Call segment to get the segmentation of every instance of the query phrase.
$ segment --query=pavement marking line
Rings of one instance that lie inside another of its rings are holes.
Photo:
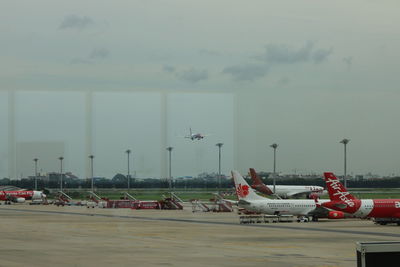
[[[231,223],[227,222],[209,221],[193,220],[187,219],[165,218],[155,218],[139,216],[115,215],[108,214],[86,213],[75,212],[59,211],[55,211],[33,210],[24,209],[2,208],[0,206],[0,210],[9,211],[26,212],[37,213],[70,215],[95,217],[114,218],[130,219],[150,221],[156,221],[179,222],[183,223],[204,224],[223,225],[227,225],[241,227],[269,228],[276,229],[301,230],[308,231],[337,233],[359,235],[367,235],[383,237],[395,237],[399,238],[400,234],[390,233],[370,232],[350,230],[329,229],[315,228],[307,228],[290,226],[276,225],[271,225],[263,224],[265,225]]]

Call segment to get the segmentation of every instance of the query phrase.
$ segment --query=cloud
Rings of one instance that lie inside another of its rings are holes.
[[[315,46],[313,42],[308,41],[301,47],[297,49],[283,44],[270,44],[266,45],[264,53],[260,55],[255,57],[255,58],[264,62],[271,65],[276,64],[289,64],[304,63],[309,62],[320,63],[327,59],[328,56],[332,53],[332,49],[315,49]]]
[[[168,73],[172,73],[175,72],[175,67],[168,65],[164,65],[163,67],[163,71]]]
[[[278,80],[278,84],[279,86],[283,86],[287,85],[292,81],[287,77],[282,77],[282,78]]]
[[[71,60],[71,64],[93,64],[93,61],[86,59],[79,58],[75,58]]]
[[[64,18],[59,27],[59,29],[76,29],[81,30],[93,24],[94,24],[94,22],[90,17],[84,16],[80,16],[73,14],[71,15],[69,15]]]
[[[205,49],[201,49],[200,51],[199,49],[199,53],[200,55],[209,56],[219,56],[220,54],[219,52],[211,50]]]
[[[343,58],[343,61],[346,65],[348,69],[351,69],[353,58],[350,56],[348,57]]]
[[[308,42],[303,46],[296,50],[286,45],[278,44],[268,44],[265,48],[265,52],[261,55],[255,58],[271,64],[291,64],[295,63],[308,61],[310,57],[313,47],[313,43]]]
[[[233,78],[238,81],[252,81],[259,78],[264,77],[268,72],[268,66],[264,65],[252,64],[248,64],[246,65],[241,65],[226,67],[221,73],[233,75],[232,76]]]
[[[328,57],[332,52],[332,48],[330,49],[319,49],[313,52],[312,58],[313,58],[314,63],[320,63],[326,60]]]
[[[89,59],[94,59],[92,60],[99,59],[103,59],[108,57],[110,53],[108,49],[104,48],[97,48],[93,49],[89,56]]]
[[[177,74],[176,76],[180,79],[184,81],[195,83],[200,81],[203,80],[207,80],[208,78],[208,72],[205,70],[197,70],[193,68],[189,70],[187,70]]]
[[[75,59],[71,60],[71,64],[93,64],[97,61],[107,58],[110,54],[110,52],[108,49],[104,48],[94,48],[87,57],[81,58],[73,58]]]

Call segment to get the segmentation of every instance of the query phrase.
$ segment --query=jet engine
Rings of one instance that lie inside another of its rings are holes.
[[[13,201],[13,202],[18,203],[24,203],[25,202],[25,198],[15,198]]]
[[[343,212],[339,211],[330,211],[328,214],[328,218],[331,219],[343,219],[345,216]]]

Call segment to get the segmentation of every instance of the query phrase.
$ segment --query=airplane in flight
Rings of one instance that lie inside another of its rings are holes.
[[[241,175],[236,171],[232,171],[232,178],[233,176],[237,196],[239,200],[238,203],[239,208],[242,208],[248,211],[272,215],[290,215],[307,218],[311,217],[313,221],[317,221],[320,218],[341,219],[345,217],[345,213],[341,211],[330,210],[320,205],[323,203],[330,200],[320,200],[319,205],[316,200],[304,199],[270,199],[260,196],[252,189]]]
[[[304,197],[309,199],[313,199],[322,195],[327,194],[323,187],[319,186],[303,186],[281,185],[275,185],[275,194],[274,191],[273,185],[265,185],[259,176],[256,172],[254,168],[250,168],[250,174],[252,181],[251,187],[261,193],[268,195],[276,195],[281,198],[299,198]]]
[[[23,190],[19,191],[0,191],[0,201],[5,201],[7,205],[12,203],[10,202],[19,203],[23,203],[27,200],[40,200],[46,198],[46,196],[43,192],[39,191],[28,190]]]
[[[190,134],[184,137],[190,139],[193,141],[196,140],[200,140],[207,136],[208,135],[206,135],[199,133],[192,133],[192,129],[190,127]]]
[[[400,199],[358,199],[350,193],[347,190],[332,172],[325,172],[324,175],[328,190],[330,201],[321,203],[322,206],[330,209],[348,213],[358,218],[372,218],[376,219],[376,223],[385,224],[389,222],[394,222],[400,225]]]

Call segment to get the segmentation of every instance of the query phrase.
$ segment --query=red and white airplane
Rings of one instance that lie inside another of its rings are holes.
[[[250,187],[241,175],[236,171],[232,171],[232,176],[235,184],[236,192],[238,199],[238,206],[248,211],[273,215],[292,215],[300,217],[311,217],[315,222],[319,218],[342,219],[346,216],[344,213],[340,211],[330,210],[320,205],[324,202],[329,200],[320,200],[320,203],[314,200],[306,199],[270,199],[257,195],[254,190]]]
[[[206,135],[199,133],[192,133],[192,129],[190,127],[190,134],[184,137],[190,139],[193,141],[194,140],[200,140],[204,138],[205,136],[206,138]]]
[[[46,196],[43,192],[37,191],[31,191],[33,190],[26,191],[20,190],[22,191],[0,191],[0,201],[6,201],[6,203],[14,202],[17,203],[24,203],[26,199],[27,200],[37,200],[46,198]]]
[[[282,198],[295,198],[304,197],[309,199],[313,199],[322,195],[327,194],[323,187],[319,186],[304,186],[282,185],[275,185],[275,195],[276,195]],[[257,174],[254,168],[250,168],[250,175],[253,183],[252,183],[251,187],[261,193],[268,195],[274,195],[273,189],[273,185],[265,185]]]
[[[331,209],[347,213],[359,218],[380,218],[385,220],[376,221],[382,224],[386,224],[388,222],[397,222],[400,226],[400,199],[358,199],[347,191],[347,190],[332,172],[325,172],[324,175],[328,190],[330,201],[328,202],[321,203],[322,206]]]

